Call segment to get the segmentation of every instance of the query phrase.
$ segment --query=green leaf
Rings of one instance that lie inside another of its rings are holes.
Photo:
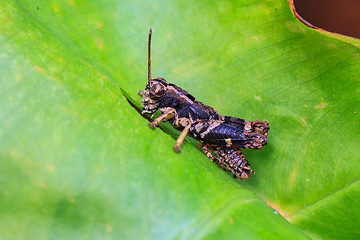
[[[356,239],[359,235],[359,175],[360,58],[359,41],[308,28],[296,20],[285,0],[263,1],[191,1],[83,1],[79,0],[59,1],[10,1],[0,2],[0,115],[2,126],[0,130],[0,220],[0,237],[6,239],[235,239],[301,239],[305,238],[340,239]],[[146,119],[142,118],[120,93],[121,87],[137,106],[142,99],[136,93],[145,87],[147,76],[147,36],[149,27],[153,27],[152,62],[153,77],[161,76],[187,90],[199,100],[217,109],[220,114],[239,117],[249,120],[267,120],[270,124],[268,144],[262,151],[243,151],[257,174],[246,181],[235,180],[209,160],[191,144],[184,143],[181,155],[171,151],[175,140],[160,130],[149,130]]]

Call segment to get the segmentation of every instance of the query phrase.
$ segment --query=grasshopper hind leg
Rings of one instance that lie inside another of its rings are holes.
[[[270,128],[269,125],[269,123],[265,121],[253,121],[255,122],[251,122],[251,126],[254,133],[258,133],[263,135],[267,137],[268,136],[268,132]]]
[[[229,116],[222,117],[225,122],[237,127],[242,130],[249,133],[256,133],[264,135],[266,137],[270,128],[269,125],[269,123],[265,121],[252,121],[254,122],[247,121],[243,119],[238,118]]]
[[[237,149],[218,146],[205,145],[203,148],[205,153],[209,158],[210,160],[215,162],[219,167],[228,172],[232,174],[235,178],[239,178],[245,180],[250,178],[251,174],[255,173],[250,167],[249,163],[243,154],[240,148]],[[214,154],[214,155],[210,153],[210,149]]]

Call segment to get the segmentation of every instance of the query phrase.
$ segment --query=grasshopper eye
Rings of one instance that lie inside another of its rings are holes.
[[[153,98],[160,98],[164,93],[165,89],[163,85],[159,83],[156,83],[152,85],[150,89],[150,96]]]

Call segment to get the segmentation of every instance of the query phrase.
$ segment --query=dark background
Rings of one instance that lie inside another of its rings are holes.
[[[297,12],[303,19],[315,26],[326,30],[332,32],[340,33],[344,35],[360,38],[360,0],[294,0],[294,4]]]

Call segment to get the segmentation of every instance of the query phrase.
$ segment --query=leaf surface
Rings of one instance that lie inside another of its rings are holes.
[[[190,3],[179,1],[130,2],[120,1],[13,1],[0,2],[0,115],[2,126],[0,130],[0,220],[6,228],[0,228],[0,236],[6,239],[80,239],[173,239],[228,238],[261,239],[346,238],[353,239],[360,235],[357,220],[359,216],[359,129],[360,58],[358,40],[345,41],[306,27],[294,18],[286,1],[223,1],[219,2],[197,1]],[[171,151],[175,140],[158,129],[154,132],[119,92],[121,87],[137,106],[142,99],[136,93],[145,87],[147,76],[147,35],[149,27],[153,27],[152,62],[153,77],[162,77],[187,90],[199,100],[217,109],[220,114],[270,122],[269,143],[262,151],[244,151],[256,173],[247,181],[236,181],[220,169],[189,143],[183,144],[181,155]]]

